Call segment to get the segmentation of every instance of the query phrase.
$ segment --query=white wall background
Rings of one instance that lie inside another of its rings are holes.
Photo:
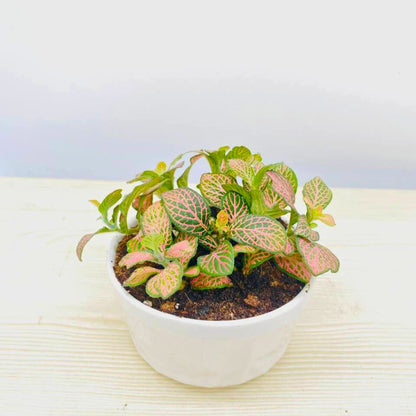
[[[7,0],[0,3],[0,175],[127,179],[139,171],[190,148],[213,148],[223,144],[245,144],[262,153],[267,161],[283,160],[298,171],[301,181],[319,173],[331,186],[389,187],[416,188],[416,109],[415,2],[345,1],[180,1],[25,1]]]

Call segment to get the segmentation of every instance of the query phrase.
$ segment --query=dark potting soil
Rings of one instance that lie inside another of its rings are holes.
[[[233,287],[227,288],[200,291],[191,289],[189,285],[166,300],[159,298],[155,299],[148,296],[145,290],[145,284],[130,288],[125,288],[130,294],[140,301],[155,309],[178,316],[201,320],[233,320],[257,316],[274,310],[284,305],[296,296],[302,289],[304,284],[286,275],[279,270],[272,261],[267,261],[255,269],[251,274],[246,277],[239,271],[233,273],[230,277],[233,282]],[[114,270],[117,278],[121,284],[127,279],[135,268],[128,269],[124,267],[119,267],[118,262],[127,253],[126,242],[133,236],[125,236],[118,245]],[[236,257],[236,266],[241,265],[241,254]]]

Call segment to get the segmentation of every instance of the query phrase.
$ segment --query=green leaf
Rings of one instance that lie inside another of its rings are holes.
[[[163,252],[164,248],[172,243],[172,229],[170,220],[163,205],[162,205],[161,201],[158,201],[148,207],[144,213],[142,219],[142,228],[144,235],[158,234],[162,234],[162,240],[160,248]]]
[[[153,252],[161,252],[165,249],[162,248],[164,243],[164,238],[162,234],[149,234],[142,237],[142,244],[144,248]]]
[[[237,184],[224,184],[223,187],[223,189],[227,192],[233,191],[241,195],[246,201],[249,205],[251,205],[252,199],[250,194],[248,190],[245,189],[241,186]]]
[[[288,256],[275,255],[274,259],[276,264],[278,268],[288,275],[302,282],[307,283],[309,282],[312,276],[311,272],[304,262],[302,257],[299,253],[295,253],[294,255]]]
[[[144,266],[134,270],[131,274],[128,279],[123,282],[123,286],[128,287],[134,287],[144,283],[153,275],[154,275],[160,272],[160,270],[150,266]]]
[[[305,263],[312,273],[313,275],[317,276],[326,272],[330,270],[333,274],[339,270],[339,261],[335,255],[327,248],[317,243],[313,243],[305,239],[298,237],[296,241],[298,251],[301,255]]]
[[[231,238],[240,243],[252,246],[271,253],[275,253],[283,251],[286,245],[286,233],[284,227],[276,220],[267,216],[250,214],[239,218],[231,225]]]
[[[321,207],[325,209],[332,200],[332,193],[328,186],[326,185],[320,177],[315,177],[304,185],[302,192],[304,201],[309,208],[314,209]]]
[[[180,231],[197,236],[198,237],[204,235],[208,230],[208,226],[210,211],[209,207],[205,199],[192,189],[188,188],[181,188],[166,192],[162,196],[162,201],[170,219]]]
[[[204,256],[200,256],[197,261],[198,266],[203,273],[216,276],[221,275],[228,275],[232,273],[234,268],[234,256],[233,249],[229,241],[225,241],[217,247],[214,251],[209,254]]]
[[[183,272],[183,268],[181,264],[177,261],[173,261],[168,264],[166,268],[156,275],[149,280],[146,286],[146,291],[148,295],[154,298],[162,297],[162,299],[166,299],[174,294],[181,287]]]
[[[255,247],[249,246],[242,244],[237,244],[233,246],[233,251],[235,255],[239,253],[253,253],[257,251],[257,250]]]
[[[236,184],[235,179],[228,175],[224,174],[218,174],[206,173],[201,176],[199,187],[203,196],[207,199],[211,206],[220,207],[220,202],[222,197],[226,192],[223,187],[223,185],[228,184]]]
[[[103,227],[96,231],[97,232],[87,234],[82,237],[78,243],[76,249],[76,253],[79,260],[82,261],[82,254],[85,246],[95,235],[108,232],[112,232],[116,230],[114,230]]]
[[[309,225],[307,219],[305,215],[299,215],[297,226],[294,232],[295,235],[298,236],[303,237],[307,239],[312,241],[316,241],[319,240],[319,233],[313,230],[312,229]]]
[[[273,254],[262,250],[256,250],[256,251],[252,253],[248,253],[244,255],[244,260],[243,273],[246,275],[250,274],[251,271],[265,262],[273,257]]]
[[[199,290],[218,289],[233,286],[231,279],[227,276],[213,276],[207,275],[201,272],[197,277],[193,278],[190,282],[191,288],[195,290]]]
[[[115,228],[114,224],[111,223],[108,219],[108,210],[120,200],[122,196],[122,189],[118,189],[114,191],[107,195],[98,207],[98,209],[102,216],[103,221],[111,228]]]
[[[236,146],[231,149],[227,155],[227,159],[241,159],[246,161],[251,155],[251,152],[247,147],[243,146]]]
[[[240,177],[250,185],[251,185],[252,182],[254,178],[254,171],[252,167],[244,160],[240,159],[229,159],[228,161],[228,165],[231,170],[238,176]]]
[[[144,248],[142,241],[142,235],[138,234],[136,236],[127,241],[126,245],[128,253],[132,252],[137,251],[142,251]]]
[[[215,239],[211,236],[209,234],[205,234],[205,235],[199,237],[199,243],[205,248],[211,251],[213,250],[217,247],[217,243]]]
[[[238,217],[246,215],[250,213],[248,205],[244,198],[240,194],[233,191],[228,191],[221,199],[220,206],[223,211],[225,211],[228,216],[229,223],[234,222]]]

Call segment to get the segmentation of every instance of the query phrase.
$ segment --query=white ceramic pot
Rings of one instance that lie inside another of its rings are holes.
[[[156,371],[180,382],[196,386],[209,387],[222,387],[243,383],[267,372],[283,355],[289,342],[296,318],[302,309],[308,296],[308,285],[292,300],[283,306],[271,312],[255,317],[237,320],[223,321],[209,321],[181,318],[152,308],[143,304],[128,293],[118,281],[113,270],[116,248],[122,236],[118,235],[112,239],[108,253],[108,270],[111,282],[123,307],[132,338],[139,353]]]

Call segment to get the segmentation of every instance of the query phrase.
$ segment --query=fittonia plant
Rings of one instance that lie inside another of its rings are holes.
[[[306,214],[300,214],[294,204],[298,183],[294,171],[282,162],[264,165],[259,154],[253,154],[244,145],[230,149],[224,146],[216,151],[195,151],[187,167],[175,182],[175,173],[183,164],[181,155],[174,160],[169,167],[163,162],[159,163],[155,170],[143,172],[128,183],[140,183],[122,198],[122,189],[111,192],[101,203],[95,200],[91,201],[99,210],[104,226],[94,233],[82,237],[77,247],[77,254],[80,260],[84,246],[96,233],[117,232],[133,236],[127,243],[127,254],[119,261],[119,266],[134,269],[123,285],[131,287],[146,283],[146,293],[152,297],[166,299],[187,285],[196,290],[216,289],[232,286],[232,275],[236,268],[235,258],[242,255],[242,272],[249,278],[251,272],[265,261],[273,259],[277,267],[287,274],[303,282],[309,282],[312,276],[317,276],[328,271],[337,272],[339,268],[339,261],[329,249],[317,243],[320,234],[315,230],[318,220],[329,226],[335,225],[333,217],[324,211],[332,200],[332,192],[320,177],[315,177],[304,185],[302,192],[306,210]],[[201,158],[207,158],[212,172],[203,174],[197,187],[200,193],[188,187],[188,177],[192,166]],[[135,220],[132,226],[131,212],[135,212]]]

